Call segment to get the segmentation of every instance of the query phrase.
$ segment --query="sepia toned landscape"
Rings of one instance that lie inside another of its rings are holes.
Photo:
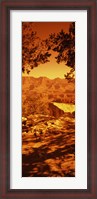
[[[57,22],[59,23],[51,22],[39,22],[34,23],[30,22],[23,22],[22,27],[22,94],[22,177],[75,177],[75,53],[75,24],[68,22]]]

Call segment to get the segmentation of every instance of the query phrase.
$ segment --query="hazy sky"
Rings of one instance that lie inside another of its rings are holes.
[[[50,58],[50,62],[43,64],[41,64],[37,67],[32,70],[29,75],[30,76],[36,77],[45,76],[51,79],[53,79],[58,77],[60,78],[64,78],[64,74],[65,74],[70,70],[69,67],[65,66],[65,64],[63,62],[59,64],[56,63],[55,56],[58,55],[53,52]],[[46,39],[49,35],[49,34],[53,33],[57,33],[61,31],[62,29],[66,32],[70,31],[69,30],[69,27],[71,23],[69,22],[34,22],[33,25],[33,31],[36,31],[37,32],[37,36],[38,36],[42,39]],[[23,76],[27,75],[28,74],[23,74]]]

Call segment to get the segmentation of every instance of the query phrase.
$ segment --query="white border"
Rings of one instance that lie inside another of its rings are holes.
[[[23,11],[12,10],[10,13],[10,66],[11,70],[10,77],[11,77],[10,82],[11,97],[10,108],[10,114],[11,112],[10,119],[10,144],[11,142],[10,149],[10,174],[11,172],[10,179],[10,188],[13,189],[87,189],[87,11],[79,11],[81,10],[73,11],[66,11],[60,10],[54,11],[41,11],[37,10],[29,11]],[[21,22],[24,21],[50,21],[48,22],[55,21],[71,21],[76,21],[76,177],[58,177],[57,178],[51,177],[21,177],[21,141],[22,143],[21,134]]]

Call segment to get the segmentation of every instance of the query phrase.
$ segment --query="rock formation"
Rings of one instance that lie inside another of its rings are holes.
[[[64,116],[69,115],[70,117],[71,113],[73,115],[75,114],[73,114],[75,109],[75,105],[73,104],[69,104],[61,103],[51,102],[50,104],[49,102],[50,115],[56,117],[54,118],[59,118],[61,116],[66,115]]]
[[[57,118],[63,115],[64,115],[64,111],[59,108],[52,103],[49,103],[50,115],[56,117]]]

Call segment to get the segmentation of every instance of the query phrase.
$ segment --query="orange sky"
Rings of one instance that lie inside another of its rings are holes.
[[[65,66],[65,64],[63,63],[57,64],[55,58],[56,55],[55,52],[53,52],[50,58],[50,62],[43,64],[41,64],[37,67],[32,70],[31,71],[29,75],[30,76],[36,77],[45,76],[51,79],[58,78],[56,77],[63,78],[64,78],[64,74],[65,74],[70,70],[69,67]],[[36,31],[37,32],[37,36],[38,36],[42,39],[46,39],[49,35],[49,34],[53,33],[57,33],[61,31],[62,29],[66,32],[70,31],[69,30],[69,27],[71,23],[69,22],[34,22],[33,25],[33,31]],[[27,76],[27,74],[23,74],[23,76]]]
[[[67,32],[69,31],[69,27],[71,23],[72,22],[34,22],[33,25],[34,30],[36,31],[38,36],[42,39],[43,39],[47,38],[49,34],[54,33],[58,33],[59,31],[63,29],[66,33]]]

